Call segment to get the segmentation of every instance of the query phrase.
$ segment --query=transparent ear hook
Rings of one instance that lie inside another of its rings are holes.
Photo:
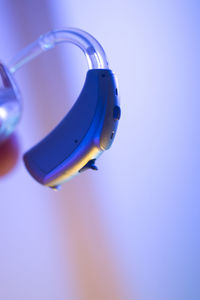
[[[84,53],[87,59],[88,67],[90,69],[109,69],[107,60],[106,55],[102,47],[96,39],[88,33],[82,30],[73,28],[68,28],[61,30],[54,30],[40,36],[38,40],[29,45],[18,53],[11,61],[8,65],[9,71],[13,74],[25,64],[32,60],[34,58],[57,45],[57,44],[69,42],[74,44],[80,48]]]

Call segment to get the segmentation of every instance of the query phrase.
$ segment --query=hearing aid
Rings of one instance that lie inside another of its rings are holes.
[[[39,37],[39,39],[21,51],[8,65],[0,63],[0,143],[6,140],[14,130],[21,117],[21,95],[14,78],[15,72],[28,62],[42,53],[51,49],[58,44],[67,42],[72,43],[79,47],[84,53],[87,59],[88,69],[84,85],[78,98],[70,110],[59,124],[42,140],[25,153],[23,157],[24,162],[27,169],[34,179],[43,185],[48,186],[54,189],[58,189],[61,184],[88,169],[97,170],[96,161],[99,156],[112,145],[117,129],[121,113],[119,102],[118,89],[116,77],[109,67],[105,53],[102,47],[96,39],[88,33],[79,29],[67,28],[67,29],[51,31]]]

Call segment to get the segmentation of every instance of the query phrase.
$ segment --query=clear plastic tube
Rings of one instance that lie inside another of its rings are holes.
[[[37,40],[20,51],[11,61],[8,65],[9,71],[13,74],[25,64],[34,58],[46,51],[54,47],[58,44],[67,42],[72,43],[79,47],[84,53],[87,59],[88,67],[90,69],[109,69],[107,60],[106,55],[102,47],[96,39],[88,33],[79,29],[71,28],[67,28],[62,30],[54,30],[40,36],[38,40]]]

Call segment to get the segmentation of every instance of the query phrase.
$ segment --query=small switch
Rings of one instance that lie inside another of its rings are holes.
[[[50,186],[51,189],[55,191],[59,191],[61,188],[61,186],[59,185],[55,185],[57,186]]]
[[[97,159],[93,159],[89,161],[88,162],[84,167],[83,167],[78,171],[80,172],[90,169],[94,170],[98,170],[98,169],[95,164],[95,160]]]
[[[119,120],[121,115],[121,111],[120,107],[116,105],[113,110],[113,116],[114,120]]]

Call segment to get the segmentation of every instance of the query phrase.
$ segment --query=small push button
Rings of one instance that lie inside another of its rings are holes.
[[[78,171],[80,172],[90,169],[94,170],[98,170],[98,169],[95,164],[95,160],[97,159],[93,159],[89,161],[88,162],[84,167],[83,167]]]
[[[113,110],[113,116],[114,120],[119,120],[121,115],[121,111],[120,107],[116,105]]]

